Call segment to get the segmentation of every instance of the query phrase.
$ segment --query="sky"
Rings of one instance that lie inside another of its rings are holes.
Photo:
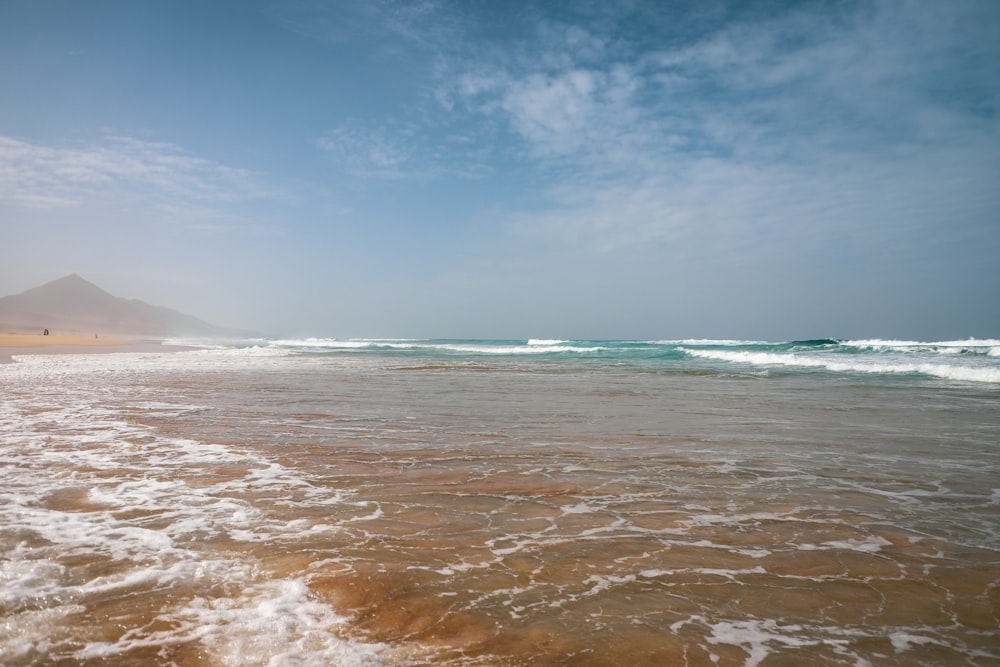
[[[75,272],[111,293],[181,310],[217,324],[282,336],[626,339],[729,338],[785,340],[819,337],[937,339],[1000,337],[1000,3],[995,0],[655,1],[371,1],[0,0],[0,294],[13,294]]]

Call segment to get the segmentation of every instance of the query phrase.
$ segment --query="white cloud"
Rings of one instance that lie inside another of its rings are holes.
[[[860,162],[850,155],[829,155],[804,168],[794,164],[746,162],[715,158],[688,160],[681,169],[633,181],[596,178],[565,182],[550,189],[550,209],[521,213],[511,221],[512,231],[535,247],[603,255],[641,255],[653,252],[660,262],[694,265],[702,261],[757,261],[771,269],[782,263],[824,265],[858,261],[872,270],[889,271],[900,263],[922,263],[957,248],[975,249],[976,253],[1000,252],[1000,233],[994,212],[1000,209],[1000,190],[992,185],[1000,174],[1000,159],[987,157],[973,145],[895,154]]]
[[[572,70],[556,77],[534,74],[512,84],[504,96],[502,108],[511,114],[514,125],[523,136],[537,144],[544,144],[560,153],[583,139],[581,135],[592,122],[597,102],[595,95],[597,84],[595,73],[585,70]]]
[[[438,94],[443,105],[451,112],[457,107],[488,117],[499,117],[523,142],[528,156],[544,161],[570,159],[577,160],[583,156],[591,156],[587,163],[613,166],[622,148],[634,143],[642,143],[649,130],[642,122],[644,113],[633,98],[640,84],[629,67],[618,65],[603,69],[578,67],[550,73],[533,71],[517,73],[479,69],[456,77],[453,85]],[[630,161],[629,169],[637,165]]]
[[[586,64],[593,64],[603,61],[609,52],[607,39],[581,26],[548,21],[543,21],[537,27],[537,42],[548,46],[541,53],[533,54],[524,64],[553,71],[576,68]]]
[[[981,12],[982,3],[940,4],[901,2],[851,5],[850,11],[789,11],[761,20],[727,24],[671,48],[641,43],[612,52],[609,38],[542,25],[535,49],[502,59],[486,50],[441,95],[454,107],[506,125],[524,148],[522,156],[548,178],[550,209],[514,215],[512,229],[526,238],[606,252],[649,245],[737,250],[748,245],[819,250],[827,243],[871,256],[867,243],[892,243],[889,255],[920,240],[924,253],[958,219],[971,237],[988,237],[989,208],[1000,203],[990,180],[1000,176],[996,150],[1000,143],[1000,125],[987,111],[1000,101],[1000,71],[982,66],[1000,53],[981,23],[997,24],[998,12]]]
[[[385,126],[371,127],[356,123],[348,123],[327,132],[317,140],[317,145],[342,168],[349,173],[361,176],[401,177],[406,175],[412,169],[413,139],[406,130],[394,132]]]
[[[317,138],[314,143],[343,173],[362,178],[426,180],[446,176],[467,179],[476,179],[492,172],[492,168],[483,160],[481,146],[472,142],[469,136],[461,132],[441,130],[416,121],[391,121],[381,124],[370,121],[345,121]]]
[[[699,37],[669,45],[637,42],[625,46],[591,29],[542,22],[534,38],[512,53],[497,53],[484,46],[459,74],[442,68],[446,91],[437,94],[450,110],[461,104],[473,112],[504,118],[534,157],[588,157],[596,161],[620,156],[623,142],[637,150],[630,158],[643,162],[650,154],[671,155],[676,147],[706,151],[775,153],[777,143],[783,150],[812,150],[817,142],[863,148],[876,141],[922,141],[932,137],[919,122],[929,108],[950,109],[969,105],[987,109],[1000,103],[1000,70],[989,65],[1000,59],[1000,48],[988,38],[989,26],[1000,27],[1000,12],[983,10],[983,3],[886,2],[783,12],[762,20],[725,23]]]
[[[646,54],[641,66],[669,98],[676,100],[689,118],[704,118],[705,137],[728,149],[768,151],[766,144],[781,144],[785,152],[839,147],[864,152],[890,145],[905,145],[935,140],[936,133],[920,123],[929,111],[955,110],[974,121],[976,107],[988,108],[1000,102],[1000,72],[989,64],[1000,60],[1000,49],[982,25],[1000,26],[1000,12],[979,16],[983,3],[882,2],[852,6],[849,12],[792,11],[764,21],[730,24],[684,47]],[[711,129],[722,124],[737,128],[735,133],[715,136]],[[738,140],[748,130],[758,141]]]
[[[190,155],[170,144],[151,142],[125,137],[109,137],[96,144],[69,146],[42,145],[15,138],[0,136],[0,200],[37,208],[74,206],[128,196],[142,195],[148,205],[175,206],[182,202],[204,205],[221,205],[258,198],[269,194],[254,174]]]

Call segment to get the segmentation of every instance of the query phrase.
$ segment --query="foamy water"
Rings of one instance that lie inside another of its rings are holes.
[[[867,342],[743,350],[755,343],[690,341],[621,344],[562,341],[313,341],[274,341],[177,353],[23,356],[0,368],[0,610],[0,664],[367,665],[764,665],[768,664],[887,665],[996,664],[1000,659],[997,620],[1000,615],[1000,394],[991,382],[893,369],[878,374],[863,356],[847,369],[788,362],[874,347]],[[904,342],[875,352],[881,365],[900,365],[884,355],[925,355],[916,363],[989,370],[989,341],[962,357]],[[726,357],[723,352],[782,357]]]

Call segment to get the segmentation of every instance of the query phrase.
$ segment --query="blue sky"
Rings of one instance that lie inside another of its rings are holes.
[[[181,309],[216,323],[288,335],[403,337],[725,338],[884,337],[937,339],[1000,334],[1000,1],[668,2],[184,2],[4,0],[0,5],[0,294],[11,294],[75,271],[115,294]]]

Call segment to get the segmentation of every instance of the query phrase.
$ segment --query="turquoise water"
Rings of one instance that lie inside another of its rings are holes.
[[[428,340],[334,339],[309,338],[246,342],[242,345],[260,345],[297,354],[368,354],[393,357],[430,357],[444,360],[527,359],[600,364],[628,363],[638,369],[666,371],[775,374],[816,371],[832,374],[848,373],[915,378],[925,377],[968,382],[1000,384],[1000,339],[929,342],[886,340],[842,340],[824,339],[775,343],[771,342],[727,340],[591,341],[534,339],[516,340]]]

